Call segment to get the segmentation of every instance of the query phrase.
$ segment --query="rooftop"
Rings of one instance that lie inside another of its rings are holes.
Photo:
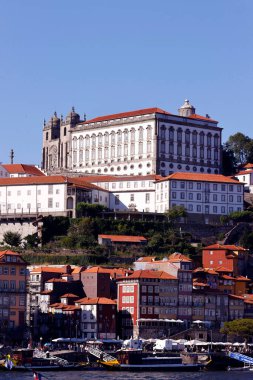
[[[158,182],[166,181],[171,180],[175,180],[194,181],[205,182],[226,183],[232,184],[243,185],[240,182],[230,177],[226,177],[226,176],[219,174],[208,174],[198,173],[180,172],[176,172],[172,174],[157,181]]]

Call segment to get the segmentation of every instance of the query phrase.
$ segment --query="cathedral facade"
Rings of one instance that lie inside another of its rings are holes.
[[[211,119],[208,115],[204,116],[197,115],[193,106],[186,99],[177,116],[159,108],[151,108],[98,117],[87,121],[81,121],[79,115],[72,111],[65,120],[58,118],[56,113],[48,123],[44,125],[43,134],[43,149],[42,168],[47,172],[52,173],[68,171],[73,173],[123,175],[143,175],[158,174],[164,176],[177,172],[194,172],[219,174],[221,170],[221,142],[222,128],[218,127],[218,121]]]

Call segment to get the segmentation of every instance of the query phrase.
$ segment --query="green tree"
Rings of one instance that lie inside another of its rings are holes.
[[[232,175],[236,173],[237,164],[236,162],[236,158],[232,149],[231,150],[227,144],[224,144],[222,150],[222,171],[223,175],[227,176]]]
[[[253,334],[253,319],[248,319],[244,318],[246,319],[238,319],[224,323],[224,327],[219,331],[222,333],[230,335],[239,336],[243,338],[246,342]]]
[[[172,208],[168,210],[164,213],[166,217],[167,217],[170,222],[174,222],[178,219],[182,217],[186,217],[187,216],[187,212],[184,206],[173,206]]]
[[[3,241],[7,244],[13,247],[17,247],[20,246],[21,242],[21,234],[20,234],[17,232],[8,231],[4,233],[3,237]]]
[[[106,211],[106,207],[102,205],[98,204],[91,204],[83,202],[79,202],[81,203],[78,203],[76,208],[78,216],[79,217],[87,217],[89,216],[94,217],[98,216],[104,211]]]
[[[251,161],[253,158],[253,139],[247,136],[240,132],[238,132],[235,134],[230,136],[227,142],[226,143],[227,148],[233,152],[236,160],[237,164],[241,165]]]

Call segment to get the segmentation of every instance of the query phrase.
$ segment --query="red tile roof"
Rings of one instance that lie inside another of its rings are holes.
[[[40,273],[44,272],[53,273],[65,274],[66,272],[66,268],[65,266],[61,268],[57,267],[53,267],[45,266],[43,267],[38,267],[34,268],[29,272],[32,273]]]
[[[238,181],[230,178],[220,174],[208,174],[198,173],[180,172],[176,172],[172,174],[157,181],[158,182],[160,182],[170,180],[177,180],[194,181],[207,182],[230,183],[242,185],[243,184]]]
[[[44,176],[46,175],[33,165],[19,164],[3,164],[2,166],[7,170],[9,174],[27,174],[35,176]]]
[[[248,163],[244,165],[243,164],[243,168],[247,168],[245,169],[249,168],[253,168],[253,163]]]
[[[188,117],[188,118],[197,119],[208,121],[217,123],[219,122],[215,120],[208,117],[205,117],[197,114],[193,114],[189,116]]]
[[[78,296],[74,294],[70,293],[68,293],[63,295],[59,298],[78,298]]]
[[[216,267],[215,270],[217,272],[223,272],[232,273],[233,271],[227,268],[220,266],[218,267]]]
[[[169,257],[169,261],[174,262],[192,262],[192,260],[186,256],[178,252],[176,252],[172,254]]]
[[[86,305],[101,304],[105,304],[116,305],[117,303],[116,301],[103,297],[92,298],[87,297],[80,299],[75,302],[81,305]]]
[[[95,266],[85,270],[85,273],[104,273],[108,274],[112,277],[121,277],[133,272],[124,268],[107,268],[96,266]]]
[[[117,119],[132,117],[145,115],[157,113],[162,114],[171,115],[171,113],[169,113],[166,111],[159,108],[154,107],[152,108],[148,108],[139,110],[131,111],[120,113],[102,116],[94,118],[90,120],[84,122],[79,124],[86,124],[100,122]]]
[[[82,177],[72,177],[74,178],[63,176],[42,176],[38,177],[35,176],[31,177],[22,177],[4,178],[0,178],[0,186],[4,186],[9,185],[7,186],[18,185],[32,185],[37,184],[35,185],[52,184],[66,184],[71,185],[76,187],[80,187],[90,189],[96,189],[105,191],[107,191],[95,185],[82,179]]]
[[[107,239],[111,240],[113,242],[136,243],[145,242],[148,240],[142,236],[135,236],[117,235],[106,235],[102,234],[97,236],[99,237],[97,238]]]
[[[236,281],[249,282],[252,280],[248,278],[243,276],[237,276],[236,279]]]
[[[0,258],[1,258],[6,255],[17,256],[21,256],[18,252],[14,252],[10,250],[3,250],[5,251],[0,251]]]
[[[204,268],[200,267],[195,269],[194,268],[193,272],[196,273],[202,272],[215,275],[219,275],[218,274],[214,269],[210,268]]]
[[[124,278],[124,280],[127,279],[139,279],[143,278],[158,279],[170,279],[172,280],[177,279],[176,277],[169,274],[163,271],[147,270],[138,270],[136,271],[135,271],[130,275],[129,276]]]
[[[212,244],[214,245],[207,246],[203,248],[203,250],[210,249],[214,250],[218,249],[216,250],[222,250],[220,249],[224,250],[239,251],[248,251],[248,250],[242,247],[234,245],[228,245],[216,244]]]
[[[244,170],[239,172],[234,175],[236,177],[240,175],[245,175],[253,173],[253,169],[247,169],[249,170]]]

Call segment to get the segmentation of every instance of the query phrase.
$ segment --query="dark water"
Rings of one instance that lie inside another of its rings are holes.
[[[108,380],[118,379],[123,380],[161,380],[165,379],[168,380],[223,380],[227,379],[232,380],[253,380],[253,372],[199,372],[195,373],[191,372],[187,373],[167,372],[148,372],[144,373],[124,372],[92,371],[76,371],[72,372],[69,371],[65,372],[39,372],[43,375],[42,380],[87,380],[107,379]],[[33,374],[31,373],[3,372],[0,371],[0,380],[33,380]]]

